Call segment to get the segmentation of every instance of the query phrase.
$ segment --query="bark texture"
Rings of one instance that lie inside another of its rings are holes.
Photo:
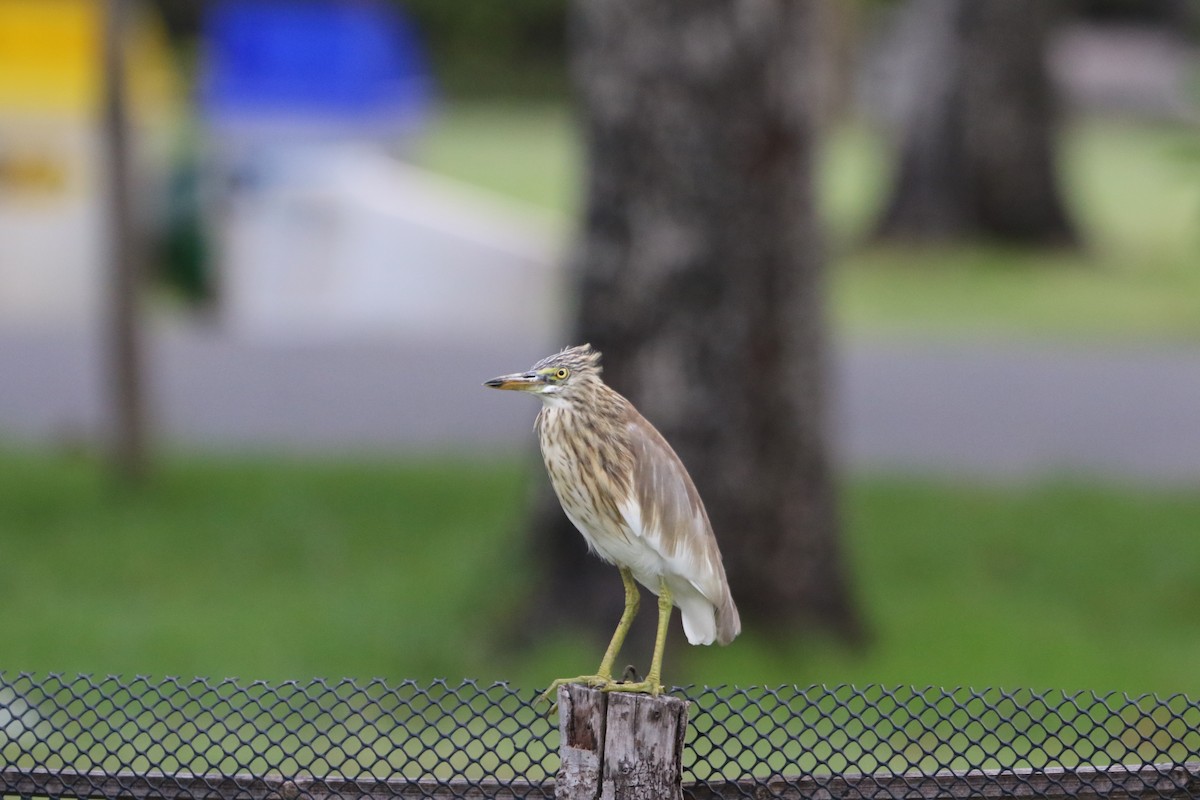
[[[575,0],[571,6],[573,73],[581,98],[590,165],[583,230],[575,267],[580,291],[576,342],[588,341],[603,353],[606,382],[628,397],[673,445],[693,477],[709,511],[743,621],[760,632],[814,625],[855,639],[861,630],[844,569],[826,429],[826,350],[821,251],[812,188],[811,26],[814,4],[789,0]],[[609,633],[620,612],[622,594],[615,570],[590,556],[547,488],[540,497],[536,541],[546,563],[544,610],[571,625]]]
[[[561,766],[556,775],[554,789],[558,800],[682,800],[682,764],[689,704],[685,699],[665,695],[657,697],[639,694],[609,693],[574,684],[558,688],[558,698]]]
[[[1054,157],[1055,103],[1045,60],[1046,44],[1057,9],[1056,4],[1038,0],[910,0],[897,31],[911,68],[905,80],[899,168],[893,189],[877,227],[877,238],[919,241],[939,241],[979,237],[1039,245],[1070,245],[1078,238],[1059,189]]]

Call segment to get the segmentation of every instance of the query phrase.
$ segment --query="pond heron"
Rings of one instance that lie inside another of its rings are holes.
[[[497,377],[484,383],[489,387],[537,394],[543,402],[535,426],[549,479],[566,515],[600,558],[617,566],[624,585],[626,606],[596,674],[555,680],[541,697],[547,698],[562,684],[579,683],[607,691],[662,693],[661,664],[672,605],[679,606],[684,631],[690,644],[729,643],[740,631],[740,619],[729,589],[719,549],[704,505],[685,467],[661,434],[621,395],[601,381],[600,353],[587,344],[566,349],[538,362],[529,371]],[[650,671],[643,682],[617,682],[612,675],[613,665],[639,606],[637,581],[658,596],[658,625]]]

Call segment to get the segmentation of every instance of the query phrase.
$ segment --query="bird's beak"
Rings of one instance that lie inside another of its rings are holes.
[[[501,376],[487,381],[483,384],[488,387],[506,390],[530,391],[540,386],[542,382],[540,377],[537,373],[528,372]]]

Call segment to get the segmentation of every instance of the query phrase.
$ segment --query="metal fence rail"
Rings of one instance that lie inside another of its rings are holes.
[[[46,675],[0,674],[0,795],[105,798],[134,798],[459,797],[553,798],[559,734],[556,722],[531,704],[535,691],[519,691],[506,684],[322,681],[280,683]],[[694,797],[805,797],[888,798],[1048,796],[1052,797],[1200,797],[1200,703],[1183,696],[919,688],[786,686],[773,688],[683,687],[673,692],[692,701],[683,763],[685,790]]]

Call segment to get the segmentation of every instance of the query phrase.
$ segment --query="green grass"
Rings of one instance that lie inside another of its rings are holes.
[[[883,138],[858,125],[832,130],[821,153],[819,189],[833,246],[832,285],[835,319],[846,332],[1047,336],[1076,339],[1140,338],[1196,341],[1200,335],[1200,173],[1200,148],[1194,129],[1128,121],[1085,119],[1069,124],[1063,135],[1061,164],[1064,190],[1087,244],[1081,252],[1030,251],[986,244],[927,250],[860,247],[888,185],[889,157]],[[468,104],[448,107],[415,157],[427,167],[535,205],[556,215],[566,232],[580,206],[583,153],[571,115],[561,106]]]
[[[506,550],[520,513],[521,489],[517,471],[508,467],[353,465],[188,462],[170,465],[143,493],[118,492],[87,462],[64,463],[36,457],[6,456],[0,463],[0,580],[5,599],[0,609],[3,668],[279,678],[343,673],[418,676],[479,668],[487,656],[483,639],[494,617],[516,598],[521,567]]]
[[[1193,667],[1200,655],[1200,584],[1200,543],[1194,533],[1200,514],[1200,494],[1139,493],[1068,485],[1016,488],[984,488],[880,479],[853,482],[846,498],[847,531],[862,601],[875,631],[875,640],[865,658],[823,644],[799,641],[774,651],[751,634],[754,647],[720,651],[712,668],[753,675],[757,682],[863,682],[1145,691],[1200,691]]]
[[[144,492],[122,492],[107,484],[92,462],[0,453],[0,633],[2,669],[283,679],[323,676],[510,679],[525,687],[593,667],[600,647],[576,638],[535,634],[530,648],[504,648],[500,641],[531,579],[519,559],[526,478],[516,466],[426,462],[319,464],[277,461],[170,461]],[[1070,486],[977,488],[879,478],[854,481],[845,495],[848,546],[874,641],[864,653],[850,653],[827,641],[749,629],[730,648],[674,648],[667,657],[667,677],[675,682],[957,684],[1200,692],[1200,584],[1199,494],[1120,491]],[[631,652],[628,659],[645,664],[646,653]]]

